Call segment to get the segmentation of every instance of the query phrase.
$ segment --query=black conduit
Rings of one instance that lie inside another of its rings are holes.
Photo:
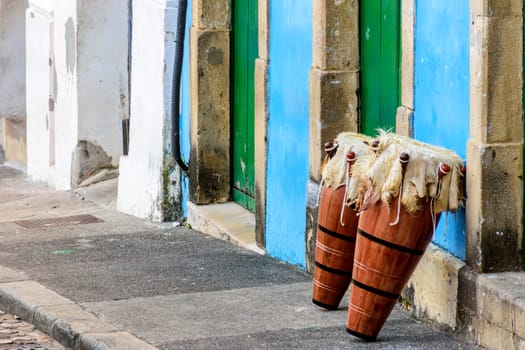
[[[182,68],[184,49],[184,43],[186,23],[187,0],[179,0],[177,7],[177,26],[175,36],[175,49],[173,73],[172,84],[171,114],[172,138],[172,154],[174,159],[182,170],[187,173],[188,167],[182,159],[180,145],[180,92]]]

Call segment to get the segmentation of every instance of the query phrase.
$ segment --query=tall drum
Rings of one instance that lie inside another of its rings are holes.
[[[440,213],[445,210],[458,210],[463,198],[461,182],[462,159],[453,152],[394,135],[383,133],[375,144],[376,158],[372,161],[363,181],[365,188],[358,225],[347,325],[347,332],[368,341],[375,339],[396,303],[403,289],[425,251],[433,235]]]
[[[353,206],[357,198],[357,188],[358,184],[353,178],[354,168],[358,168],[359,164],[369,153],[368,139],[364,136],[351,133],[342,133],[334,142],[326,143],[327,159],[323,169],[323,184],[319,200],[316,240],[314,275],[312,300],[314,304],[331,310],[337,309],[351,281],[358,219]]]

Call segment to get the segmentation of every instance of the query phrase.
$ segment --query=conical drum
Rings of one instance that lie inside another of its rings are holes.
[[[357,196],[353,200],[348,198],[349,194],[356,193],[357,181],[352,181],[352,170],[359,158],[364,159],[369,153],[369,148],[366,136],[350,133],[341,133],[335,141],[326,144],[327,158],[323,171],[323,184],[319,200],[316,237],[315,260],[312,299],[313,303],[324,308],[331,310],[337,309],[351,281],[358,219],[353,206]]]
[[[374,340],[394,307],[403,289],[426,249],[432,237],[433,225],[429,201],[421,212],[416,215],[411,215],[402,208],[398,225],[390,225],[396,218],[397,214],[395,209],[378,202],[362,213],[359,222],[354,262],[347,328],[349,333],[366,340]]]
[[[344,206],[345,186],[341,186],[336,189],[329,187],[324,187],[320,198],[315,256],[315,261],[312,302],[317,305],[329,309],[336,309],[348,288],[351,280],[358,220],[354,210]],[[339,215],[343,210],[343,216]]]
[[[370,162],[368,171],[364,174],[362,196],[359,203],[360,210],[352,277],[348,316],[346,328],[349,333],[368,341],[375,340],[431,240],[441,212],[447,210],[457,211],[462,204],[463,196],[461,183],[462,161],[455,153],[395,135],[382,133],[377,141],[373,143],[376,154],[375,158]]]

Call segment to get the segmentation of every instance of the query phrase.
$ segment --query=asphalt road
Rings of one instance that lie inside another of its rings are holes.
[[[121,346],[116,349],[150,348],[147,343],[159,349],[418,349],[432,350],[453,349],[469,350],[479,348],[412,318],[397,305],[374,343],[366,343],[345,332],[348,298],[344,298],[341,307],[335,311],[327,311],[311,304],[312,276],[287,264],[208,236],[185,227],[167,228],[117,212],[109,206],[100,206],[80,196],[65,192],[57,192],[28,181],[23,175],[0,166],[0,265],[9,269],[5,281],[0,282],[0,289],[12,296],[24,296],[46,316],[52,311],[62,319],[60,326],[68,327],[67,321],[80,322],[72,326],[80,333],[99,328],[105,331],[99,338],[118,343],[120,334],[125,334],[127,344],[143,344],[137,347]],[[93,223],[78,222],[63,224],[64,218],[73,215],[92,215],[100,220]],[[38,304],[40,295],[65,304],[47,307],[45,302]],[[19,220],[37,220],[34,226],[26,227],[19,224]],[[36,291],[24,291],[26,285]]]

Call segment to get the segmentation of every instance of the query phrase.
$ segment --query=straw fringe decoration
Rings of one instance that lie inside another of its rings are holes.
[[[343,132],[338,135],[335,141],[339,144],[336,152],[331,159],[326,160],[322,170],[322,181],[324,186],[336,188],[347,183],[346,196],[346,203],[348,206],[356,204],[359,194],[359,190],[361,186],[362,173],[367,166],[369,162],[371,150],[370,146],[371,138],[364,135],[352,132]],[[356,160],[352,167],[352,176],[347,180],[347,167],[346,156],[349,151],[355,152],[356,156]]]
[[[376,153],[372,153],[366,166],[367,170],[359,172],[361,177],[361,184],[364,188],[360,190],[359,199],[361,210],[365,210],[380,200],[389,206],[402,189],[402,203],[409,213],[414,214],[421,210],[423,201],[431,199],[434,203],[434,213],[437,214],[446,210],[457,211],[463,204],[463,196],[460,178],[463,161],[457,154],[452,151],[420,142],[398,135],[380,131],[377,141]],[[404,151],[411,157],[403,176],[402,165],[398,160],[399,156]],[[438,170],[441,164],[447,164],[451,170],[440,180],[438,176]]]

